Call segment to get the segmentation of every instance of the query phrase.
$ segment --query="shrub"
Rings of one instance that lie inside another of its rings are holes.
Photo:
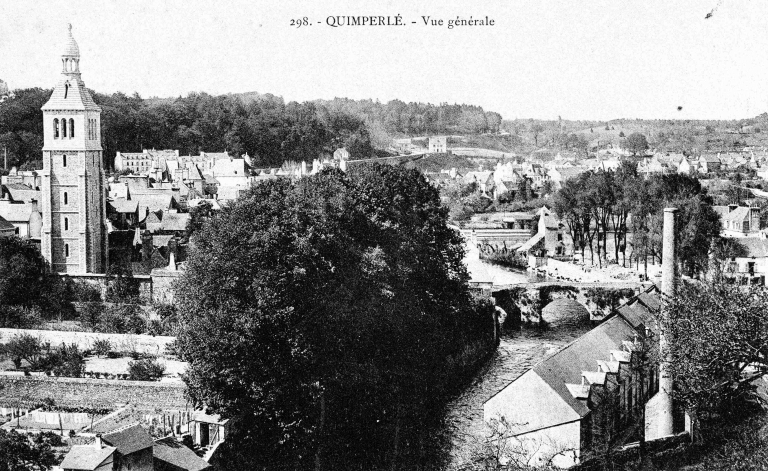
[[[69,345],[71,346],[64,345],[52,352],[41,361],[40,367],[47,371],[51,371],[58,376],[73,377],[81,377],[85,369],[85,364],[84,355],[79,350],[76,344]]]
[[[101,290],[92,284],[81,280],[74,280],[69,286],[69,295],[72,301],[79,302],[101,302]]]
[[[160,318],[160,333],[154,335],[170,335],[175,336],[178,332],[178,316],[176,308],[174,305],[165,303],[156,303],[153,307],[154,313]]]
[[[42,322],[42,316],[39,309],[35,307],[14,306],[0,305],[0,327],[9,328],[17,328],[21,329],[38,327]]]
[[[129,379],[140,381],[155,381],[162,377],[165,371],[166,367],[156,359],[152,358],[145,358],[140,360],[128,362],[128,367]]]
[[[83,327],[93,330],[97,330],[101,321],[101,318],[104,311],[104,305],[101,303],[95,302],[93,303],[88,303],[83,306],[80,315],[80,321]]]
[[[112,346],[108,339],[97,339],[93,345],[93,349],[97,356],[106,356],[111,352]]]
[[[12,361],[17,369],[21,368],[21,364],[22,360],[27,361],[34,370],[45,356],[45,349],[49,350],[49,345],[43,345],[40,338],[24,333],[26,334],[17,335],[12,338],[5,347],[5,353]]]
[[[129,333],[140,334],[146,332],[147,328],[147,322],[136,305],[130,304],[115,304],[107,307],[101,316],[100,320],[96,328],[97,331],[107,333]]]

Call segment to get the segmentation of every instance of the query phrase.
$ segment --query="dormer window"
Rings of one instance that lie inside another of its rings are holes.
[[[58,139],[59,137],[59,119],[57,118],[53,120],[54,132],[54,138]]]

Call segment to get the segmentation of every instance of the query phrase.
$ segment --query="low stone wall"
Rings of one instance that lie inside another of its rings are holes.
[[[175,341],[175,337],[143,335],[95,333],[71,331],[57,331],[45,330],[0,328],[0,343],[7,344],[14,336],[26,334],[39,338],[44,342],[49,342],[53,346],[76,344],[80,350],[88,350],[92,348],[95,340],[104,339],[109,341],[114,351],[133,352],[156,355],[163,355],[168,345]]]
[[[174,297],[174,285],[176,281],[183,272],[164,269],[154,269],[151,275],[135,275],[128,277],[138,283],[139,293],[139,297],[147,302],[154,303],[173,303]],[[106,299],[107,286],[111,278],[103,274],[62,274],[58,275],[62,277],[67,277],[73,280],[85,282],[94,286],[98,287],[101,293],[102,299]]]
[[[42,376],[21,376],[14,374],[0,373],[0,407],[13,408],[31,408],[43,403],[47,399],[53,400],[54,404],[64,407],[79,407],[111,409],[121,407],[126,404],[152,409],[169,410],[183,410],[191,407],[185,396],[186,385],[180,382],[161,382],[74,378],[61,378]]]

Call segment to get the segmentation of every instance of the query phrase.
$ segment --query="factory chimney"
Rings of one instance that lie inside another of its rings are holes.
[[[668,315],[668,305],[675,298],[677,286],[677,267],[676,226],[677,208],[664,208],[663,235],[662,274],[661,286],[662,298],[662,323]],[[673,405],[672,396],[673,384],[669,366],[671,359],[669,353],[669,340],[666,333],[661,329],[659,341],[660,352],[662,356],[659,368],[658,416],[657,429],[658,436],[668,436],[673,434]]]

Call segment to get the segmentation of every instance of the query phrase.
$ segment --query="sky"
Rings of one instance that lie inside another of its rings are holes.
[[[0,77],[12,88],[53,87],[58,79],[67,23],[73,24],[73,34],[80,47],[82,77],[88,87],[102,93],[138,93],[143,97],[176,97],[193,91],[214,94],[256,91],[295,100],[347,98],[472,104],[501,113],[504,118],[579,119],[742,119],[768,112],[768,4],[765,0],[628,1],[618,0],[441,0],[437,1],[351,0],[300,1],[98,0],[36,1],[0,0]],[[327,26],[328,16],[402,16],[405,26]],[[432,19],[492,18],[494,26],[424,26],[422,16]],[[291,20],[307,17],[311,26],[291,27]]]

